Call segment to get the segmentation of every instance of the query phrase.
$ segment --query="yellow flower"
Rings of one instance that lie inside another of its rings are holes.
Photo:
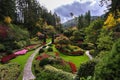
[[[12,20],[8,15],[6,18],[5,16],[4,22],[8,24],[10,24]]]

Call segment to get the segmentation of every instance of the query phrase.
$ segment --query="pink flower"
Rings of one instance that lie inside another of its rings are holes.
[[[24,49],[23,50],[15,52],[14,54],[18,55],[22,55],[26,53],[28,50]]]

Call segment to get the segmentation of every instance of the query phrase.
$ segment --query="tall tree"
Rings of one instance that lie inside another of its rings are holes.
[[[17,0],[0,0],[0,20],[2,20],[7,16],[8,16],[14,21],[15,21],[16,11],[16,2],[15,1]]]
[[[120,5],[119,0],[101,0],[102,1],[100,1],[102,6],[106,3],[110,3],[110,1],[112,2],[111,3],[108,7],[109,11],[114,13],[117,14],[117,10],[120,10]]]
[[[84,27],[83,16],[84,15],[82,15],[78,17],[78,29],[82,29]]]

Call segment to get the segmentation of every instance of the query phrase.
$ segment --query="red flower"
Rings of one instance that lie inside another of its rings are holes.
[[[2,64],[3,63],[6,63],[7,62],[13,58],[14,58],[18,55],[14,54],[12,54],[7,56],[6,56],[1,59]]]
[[[58,57],[59,55],[58,51],[57,53],[56,51],[55,56]]]
[[[49,57],[49,55],[48,55],[44,53],[45,54],[41,54],[43,55],[37,57],[36,60],[41,60]]]
[[[77,69],[75,64],[71,62],[68,62],[72,70],[72,74],[73,73],[77,72]]]

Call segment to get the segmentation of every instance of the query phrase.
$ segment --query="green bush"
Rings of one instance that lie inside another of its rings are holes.
[[[101,30],[100,34],[97,40],[97,49],[99,50],[103,50],[106,51],[104,50],[108,51],[111,50],[112,46],[114,41],[112,35],[113,37],[113,32],[111,31],[107,31],[103,29],[104,30]]]
[[[5,50],[5,46],[2,44],[0,44],[0,51],[4,51]]]
[[[101,58],[100,62],[96,65],[95,70],[94,76],[94,80],[119,80],[120,78],[120,74],[119,76],[120,72],[120,64],[119,66],[120,60],[120,38],[113,46],[111,51],[109,52]]]
[[[82,63],[79,69],[77,74],[80,80],[81,77],[83,77],[87,78],[89,76],[93,76],[94,74],[94,73],[96,62],[97,61],[94,60],[87,62],[83,64]]]
[[[20,73],[20,69],[18,64],[13,63],[9,63],[9,64],[2,65],[2,67],[0,64],[0,80],[17,80],[18,77]]]
[[[47,52],[52,52],[53,50],[52,46],[51,48],[50,46],[47,50],[49,51]]]
[[[44,66],[48,64],[50,64],[50,62],[48,58],[44,58],[46,59],[42,59],[39,64],[39,66],[43,67]]]
[[[86,36],[85,37],[85,41],[88,43],[96,43],[98,38],[98,36],[100,33],[100,29],[102,28],[103,24],[103,20],[99,19],[98,19],[94,21],[89,25],[90,26],[85,28],[85,32]]]
[[[39,52],[39,54],[44,52],[44,49],[40,49]]]
[[[62,70],[67,72],[71,72],[71,67],[67,64],[61,65],[63,64],[53,64],[52,66],[58,69],[62,69]]]
[[[28,39],[29,37],[29,32],[25,29],[21,28],[21,26],[13,25],[11,24],[9,25],[10,29],[8,32],[9,33],[8,36],[13,39],[18,41],[21,40]]]
[[[37,79],[35,80],[73,80],[73,75],[70,73],[65,72],[59,69],[57,69],[49,65],[45,66],[45,69],[40,72],[37,76]]]

